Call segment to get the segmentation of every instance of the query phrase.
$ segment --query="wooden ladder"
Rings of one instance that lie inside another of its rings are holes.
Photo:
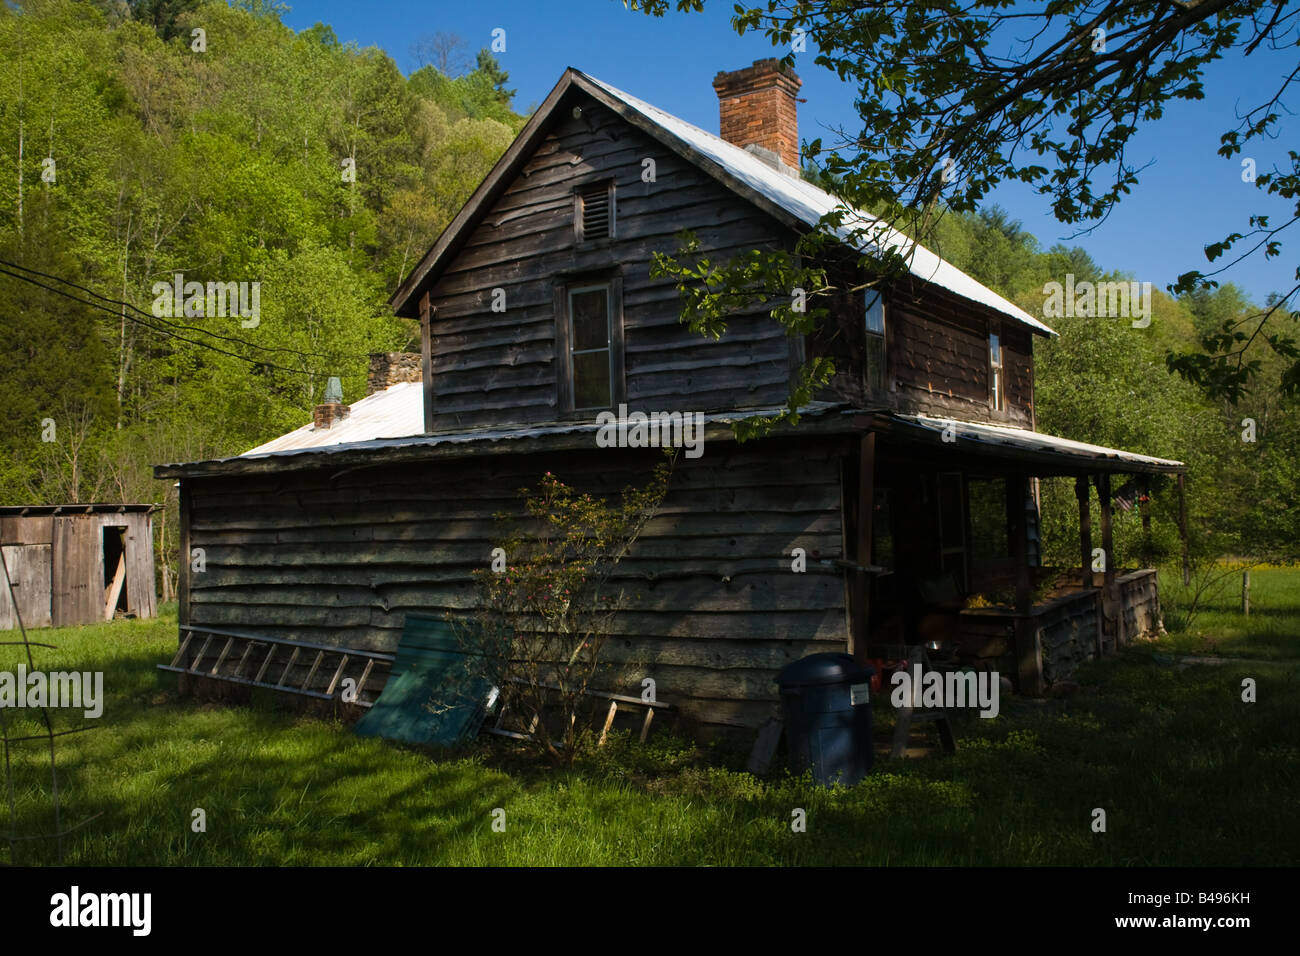
[[[160,670],[329,700],[341,695],[344,679],[355,679],[355,699],[351,702],[366,708],[372,706],[377,691],[363,698],[376,669],[390,669],[395,655],[357,649],[332,647],[250,633],[209,628],[183,626],[179,629],[185,635],[171,664],[158,666]]]
[[[639,738],[640,744],[646,742],[656,710],[671,710],[671,705],[658,701],[646,701],[640,698],[592,690],[584,691],[584,696],[609,701],[597,746],[603,746],[621,705],[626,709],[632,707],[644,708]],[[483,732],[515,739],[531,739],[537,728],[538,719],[535,715],[525,732],[513,731],[503,727],[507,708],[503,700],[493,726],[484,726]],[[529,682],[519,678],[507,678],[512,683],[529,687]],[[550,690],[559,691],[559,687],[544,684],[540,685]]]

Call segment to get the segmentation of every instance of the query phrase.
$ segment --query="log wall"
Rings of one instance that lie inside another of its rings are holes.
[[[886,301],[887,369],[898,411],[971,421],[998,423],[1030,428],[1034,420],[1033,401],[1032,333],[1016,323],[931,288],[922,301],[899,293]],[[989,329],[999,333],[1003,351],[1005,409],[995,412],[990,406]]]
[[[709,340],[679,323],[680,301],[673,281],[650,279],[649,269],[653,252],[675,253],[678,232],[690,227],[701,241],[701,252],[718,262],[753,248],[790,242],[789,230],[592,99],[580,98],[581,118],[574,118],[567,100],[559,121],[515,179],[478,224],[431,289],[431,376],[425,384],[427,429],[439,431],[559,420],[555,316],[556,283],[615,268],[622,277],[626,395],[631,410],[702,411],[783,404],[788,396],[790,345],[784,331],[761,307],[730,318],[728,332],[718,341]],[[615,182],[615,237],[611,240],[578,244],[574,228],[576,186],[611,179]],[[492,312],[493,289],[503,290],[505,312]],[[646,159],[654,160],[654,182],[643,180]]]
[[[189,574],[188,603],[182,614],[191,624],[247,630],[328,645],[394,651],[406,613],[468,614],[476,602],[472,571],[488,566],[492,549],[505,534],[494,514],[519,510],[519,488],[534,485],[546,470],[579,487],[605,492],[647,479],[656,458],[642,451],[595,450],[554,457],[539,455],[461,459],[353,470],[336,477],[325,471],[295,471],[272,476],[184,480],[190,503],[189,544],[205,551],[206,572]],[[774,671],[809,653],[846,648],[843,573],[817,561],[842,556],[839,447],[832,441],[770,441],[756,444],[711,443],[698,460],[680,459],[668,498],[620,568],[630,602],[618,619],[609,659],[637,662],[639,675],[655,678],[658,697],[704,723],[753,727],[770,715],[777,703]],[[808,551],[808,572],[792,572],[790,552],[797,546]]]

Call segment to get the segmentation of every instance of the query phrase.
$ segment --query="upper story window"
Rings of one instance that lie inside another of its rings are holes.
[[[868,390],[873,391],[883,389],[885,382],[885,312],[883,298],[878,290],[868,289],[865,293],[865,348],[864,367],[865,383]]]
[[[1005,383],[1004,378],[1003,355],[999,337],[996,333],[990,333],[989,338],[990,384],[990,402],[993,410],[1002,411],[1005,407]]]
[[[598,281],[576,281],[557,288],[557,304],[561,312],[557,317],[557,330],[561,354],[559,407],[565,412],[596,411],[610,409],[624,398],[622,332],[621,278],[612,277]]]
[[[578,242],[588,242],[614,238],[615,209],[614,184],[611,180],[578,187],[575,191],[575,237]]]

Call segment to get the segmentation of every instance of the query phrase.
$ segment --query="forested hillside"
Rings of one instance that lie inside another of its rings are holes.
[[[149,463],[239,452],[302,423],[332,374],[341,377],[347,402],[363,396],[367,352],[418,346],[418,328],[392,317],[386,297],[472,192],[524,121],[512,111],[504,76],[489,56],[473,71],[452,79],[428,67],[407,78],[385,53],[342,45],[326,25],[295,34],[270,13],[229,8],[225,3],[136,4],[138,20],[124,4],[47,0],[0,11],[0,261],[0,314],[8,347],[0,354],[0,399],[8,410],[0,441],[0,499],[17,501],[162,500],[165,489],[151,478]],[[258,317],[155,314],[156,282],[172,285],[177,272],[187,282],[260,283]]]
[[[366,352],[417,347],[419,330],[387,309],[387,297],[463,203],[522,125],[500,64],[480,53],[475,69],[451,77],[430,65],[407,77],[384,52],[341,44],[327,25],[294,34],[260,3],[41,0],[0,8],[0,306],[7,348],[0,352],[0,399],[7,409],[0,437],[0,502],[123,500],[175,503],[172,488],[151,478],[150,464],[236,453],[304,423],[331,375],[340,376],[348,403],[364,395]],[[1158,293],[1149,329],[1107,318],[1048,319],[1062,337],[1037,346],[1038,427],[1047,432],[1187,460],[1193,533],[1215,551],[1296,557],[1300,421],[1295,404],[1261,393],[1234,407],[1212,404],[1164,368],[1166,351],[1194,347],[1196,329],[1216,326],[1246,305],[1237,290],[1178,300]],[[1079,249],[1045,249],[997,211],[945,218],[935,250],[1029,311],[1042,312],[1044,282],[1110,277]],[[170,289],[178,272],[185,282],[259,283],[258,315],[157,314],[157,282]],[[1050,557],[1073,561],[1073,492],[1048,485],[1044,493]],[[1158,530],[1169,548],[1175,527],[1168,492],[1157,495]],[[1133,519],[1120,519],[1121,546],[1137,547]],[[1242,441],[1244,417],[1255,421],[1254,442]]]

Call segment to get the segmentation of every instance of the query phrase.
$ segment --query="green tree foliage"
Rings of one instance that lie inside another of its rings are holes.
[[[347,402],[363,396],[368,352],[412,347],[414,324],[392,317],[386,298],[481,181],[524,121],[511,111],[505,75],[493,61],[455,80],[422,72],[407,79],[384,52],[342,43],[326,24],[296,33],[281,23],[274,3],[202,0],[43,0],[0,8],[0,259],[50,276],[5,267],[0,274],[0,320],[10,347],[0,357],[0,390],[11,426],[0,433],[0,502],[61,501],[78,498],[166,500],[171,490],[150,477],[152,463],[236,454],[306,422],[330,375],[342,378]],[[260,284],[260,319],[247,326],[238,315],[155,316],[156,283],[171,284],[178,273],[187,281]],[[42,442],[42,421],[56,421],[56,442]],[[207,49],[195,49],[194,31],[202,28]]]
[[[1097,223],[1138,184],[1141,172],[1125,152],[1139,128],[1158,121],[1171,101],[1203,99],[1206,66],[1229,57],[1249,62],[1257,50],[1300,48],[1300,10],[1282,0],[1056,0],[1011,4],[1004,0],[864,0],[763,0],[734,4],[733,27],[741,34],[760,32],[793,63],[798,49],[855,88],[859,125],[807,143],[803,151],[837,184],[835,192],[854,207],[871,211],[923,243],[932,241],[942,210],[975,211],[1000,182],[1021,182],[1045,198],[1057,220],[1070,224]],[[1165,354],[1166,366],[1216,398],[1241,399],[1270,367],[1269,387],[1300,395],[1300,346],[1294,332],[1300,268],[1293,284],[1264,306],[1201,334],[1193,347]],[[1300,223],[1300,151],[1290,150],[1285,164],[1253,174],[1253,183],[1270,204],[1282,200],[1283,216],[1250,215],[1242,229],[1205,246],[1207,266],[1185,272],[1170,288],[1175,294],[1217,288],[1221,274],[1246,255],[1279,256],[1285,231]],[[1254,102],[1242,104],[1221,138],[1220,155],[1229,158],[1281,133],[1287,95],[1300,70],[1260,83]],[[653,15],[704,9],[704,0],[630,0],[629,5]],[[1264,361],[1261,351],[1284,359],[1281,365]]]

